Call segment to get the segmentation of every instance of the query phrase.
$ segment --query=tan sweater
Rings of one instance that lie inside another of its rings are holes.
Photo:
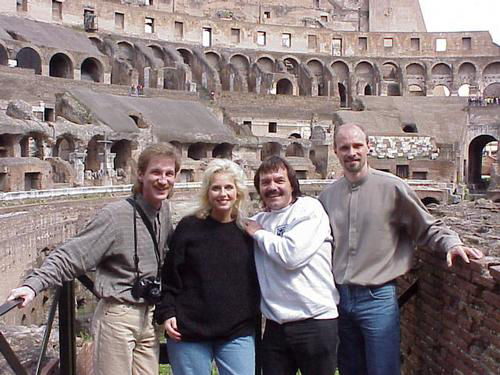
[[[436,250],[445,251],[456,245],[462,244],[457,234],[451,230],[440,220],[433,217],[407,183],[394,175],[370,168],[368,175],[362,181],[352,184],[344,177],[335,182],[321,193],[319,198],[329,216],[335,243],[333,262],[333,271],[337,284],[379,285],[394,279],[408,271],[412,263],[412,256],[416,245]]]

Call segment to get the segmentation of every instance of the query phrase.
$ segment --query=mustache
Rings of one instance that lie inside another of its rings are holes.
[[[280,196],[284,194],[278,189],[272,189],[274,190],[269,190],[264,193],[264,197],[268,198],[269,197],[278,195]]]

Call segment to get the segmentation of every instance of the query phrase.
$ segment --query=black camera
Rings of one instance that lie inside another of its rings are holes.
[[[155,304],[161,302],[161,282],[154,277],[146,277],[148,278],[136,279],[131,291],[132,296],[136,299],[143,298],[147,302],[151,304]]]

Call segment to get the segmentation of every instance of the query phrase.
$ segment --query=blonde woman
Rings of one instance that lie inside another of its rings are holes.
[[[168,347],[169,359],[175,375],[211,375],[211,364],[214,359],[220,375],[253,375],[255,371],[254,334],[259,301],[259,291],[253,255],[253,240],[241,229],[247,197],[243,171],[236,163],[223,159],[217,159],[209,163],[204,175],[197,208],[194,215],[184,217],[175,230],[162,274],[164,289],[164,298],[157,310],[157,321],[163,325],[168,336]]]

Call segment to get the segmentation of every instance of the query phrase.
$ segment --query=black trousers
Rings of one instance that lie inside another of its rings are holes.
[[[338,337],[337,332],[337,319],[307,319],[300,321],[279,324],[273,321],[267,320],[262,345],[263,375],[295,375],[299,368],[302,375],[334,375],[336,370]]]

